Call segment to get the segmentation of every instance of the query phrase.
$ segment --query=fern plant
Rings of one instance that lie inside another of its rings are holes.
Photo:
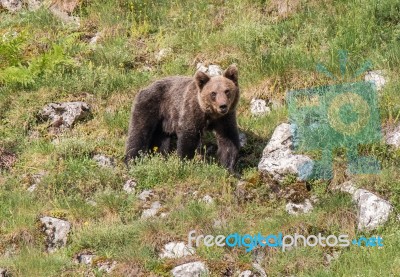
[[[57,43],[52,43],[50,51],[41,54],[26,61],[24,61],[22,53],[25,46],[25,39],[18,36],[10,40],[3,39],[0,44],[0,64],[4,68],[0,68],[0,84],[7,85],[21,85],[25,87],[35,83],[35,79],[39,78],[56,71],[58,66],[63,65],[75,65],[75,62],[68,52],[72,47],[76,41],[78,35],[74,34],[69,36]]]

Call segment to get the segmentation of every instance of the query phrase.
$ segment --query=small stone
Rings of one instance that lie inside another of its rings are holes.
[[[297,204],[292,202],[287,203],[286,208],[286,210],[289,214],[294,215],[302,214],[311,212],[313,208],[313,207],[310,200],[308,199],[307,199],[302,203]]]
[[[202,199],[203,202],[207,204],[213,204],[214,202],[213,198],[209,195],[205,195]]]
[[[71,227],[70,222],[56,218],[50,217],[45,216],[40,218],[43,227],[43,231],[47,236],[46,241],[47,251],[50,253],[55,252],[59,248],[65,246],[67,241],[67,237]]]
[[[78,255],[77,259],[78,263],[86,265],[91,265],[93,262],[94,257],[96,257],[95,255],[91,254],[81,254],[79,255]]]
[[[127,180],[123,187],[123,189],[126,193],[130,194],[134,194],[135,192],[135,187],[137,186],[137,182],[134,180],[131,179]]]
[[[139,199],[143,201],[147,201],[151,199],[154,195],[153,191],[151,190],[143,190],[138,196]]]
[[[190,262],[192,263],[188,263],[180,265],[176,267],[171,270],[171,274],[175,277],[198,277],[207,275],[209,272],[206,266],[203,262]]]
[[[239,277],[255,277],[255,276],[251,270],[247,270],[239,273]]]
[[[152,203],[150,208],[148,209],[143,210],[141,217],[143,219],[147,219],[153,217],[155,217],[160,209],[161,209],[161,205],[159,201],[156,201]]]
[[[397,149],[400,148],[400,124],[393,128],[387,128],[385,131],[385,138],[386,144],[390,145]]]
[[[187,246],[184,242],[168,242],[164,247],[162,251],[159,255],[160,258],[171,258],[175,259],[195,254],[195,249],[192,247]]]
[[[242,148],[246,145],[247,141],[247,137],[245,133],[239,132],[239,137],[240,147]]]
[[[363,80],[368,81],[374,83],[376,87],[377,91],[381,91],[387,82],[387,81],[385,78],[385,72],[382,70],[377,70],[373,71],[368,71],[365,76]]]
[[[268,107],[267,106],[266,101],[261,99],[257,99],[253,98],[250,103],[251,107],[250,109],[252,114],[256,116],[260,116],[269,114],[271,111],[272,110]]]
[[[96,161],[99,166],[107,168],[113,168],[114,166],[114,162],[113,158],[111,158],[101,154],[97,154],[93,156],[93,160]]]

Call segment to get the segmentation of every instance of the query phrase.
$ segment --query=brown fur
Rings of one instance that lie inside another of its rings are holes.
[[[236,162],[239,150],[239,139],[236,118],[236,108],[239,98],[238,75],[236,66],[232,65],[220,76],[211,77],[202,72],[197,72],[194,77],[169,77],[155,82],[148,87],[140,91],[133,106],[126,149],[125,162],[136,157],[142,152],[146,152],[156,147],[163,153],[170,152],[171,137],[177,135],[177,153],[182,158],[193,158],[200,141],[201,135],[205,129],[215,131],[218,145],[218,155],[220,163],[232,171]]]

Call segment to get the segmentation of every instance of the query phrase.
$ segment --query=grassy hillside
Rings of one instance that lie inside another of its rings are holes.
[[[195,256],[174,260],[159,260],[158,254],[163,245],[172,240],[187,241],[188,232],[194,229],[205,234],[298,232],[304,235],[322,232],[326,234],[379,235],[384,238],[384,248],[352,247],[343,249],[321,248],[299,248],[285,252],[266,248],[261,263],[269,276],[400,276],[400,228],[393,216],[384,227],[370,233],[357,233],[355,206],[348,195],[331,191],[331,186],[344,182],[346,162],[340,150],[335,158],[335,177],[331,182],[315,181],[308,184],[305,194],[316,195],[319,199],[312,214],[289,216],[285,210],[286,197],[273,192],[272,182],[257,173],[257,166],[261,153],[276,126],[288,120],[285,105],[264,117],[252,117],[249,108],[251,97],[282,101],[287,90],[337,83],[315,70],[316,63],[323,62],[335,75],[340,76],[337,51],[343,48],[349,52],[348,72],[343,81],[354,81],[351,76],[366,59],[372,60],[374,69],[384,69],[390,81],[379,96],[382,126],[399,123],[400,114],[400,0],[330,1],[289,1],[285,11],[276,0],[127,1],[120,0],[108,1],[82,1],[72,14],[80,18],[80,27],[64,24],[45,8],[34,11],[24,10],[14,15],[0,10],[0,147],[16,154],[17,160],[11,168],[0,172],[0,267],[5,267],[16,276],[81,276],[91,270],[73,262],[75,254],[85,250],[93,251],[100,260],[110,259],[118,263],[112,274],[118,276],[168,276],[170,268],[187,260],[202,260],[207,264],[213,276],[232,276],[228,273],[249,268],[256,252],[245,253],[244,248],[199,247]],[[248,143],[242,150],[238,168],[250,185],[245,200],[237,197],[234,190],[238,180],[217,164],[200,158],[182,164],[176,156],[144,158],[128,172],[122,162],[132,100],[140,88],[161,77],[171,75],[194,75],[197,62],[219,64],[224,68],[233,62],[239,66],[242,97],[238,109],[239,128],[248,136]],[[362,151],[375,155],[381,160],[383,167],[381,174],[355,176],[356,183],[389,200],[398,211],[400,207],[400,152],[381,144],[365,146]],[[47,102],[86,101],[92,108],[92,118],[60,134],[49,132],[47,123],[39,122],[36,115]],[[66,219],[73,224],[67,246],[52,254],[45,254],[44,237],[37,223],[42,214]],[[144,203],[121,189],[128,178],[137,179],[137,191],[151,188],[169,216],[152,220],[139,220]],[[116,158],[116,168],[103,169],[91,159],[97,152]],[[46,172],[44,177],[33,193],[27,192],[33,173]],[[327,265],[324,254],[341,250],[339,258]],[[282,189],[305,185],[288,178]],[[215,201],[211,205],[198,201],[205,195],[211,195]],[[98,32],[100,37],[96,43],[89,42]],[[165,49],[166,56],[156,58],[161,49]],[[222,222],[219,227],[214,224],[217,219]],[[96,277],[104,274],[93,270]]]

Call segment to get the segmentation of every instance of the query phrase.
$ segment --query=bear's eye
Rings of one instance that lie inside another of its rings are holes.
[[[212,100],[215,100],[216,98],[216,92],[212,92],[211,95]]]
[[[230,95],[230,91],[228,90],[226,90],[225,93],[228,98]]]

